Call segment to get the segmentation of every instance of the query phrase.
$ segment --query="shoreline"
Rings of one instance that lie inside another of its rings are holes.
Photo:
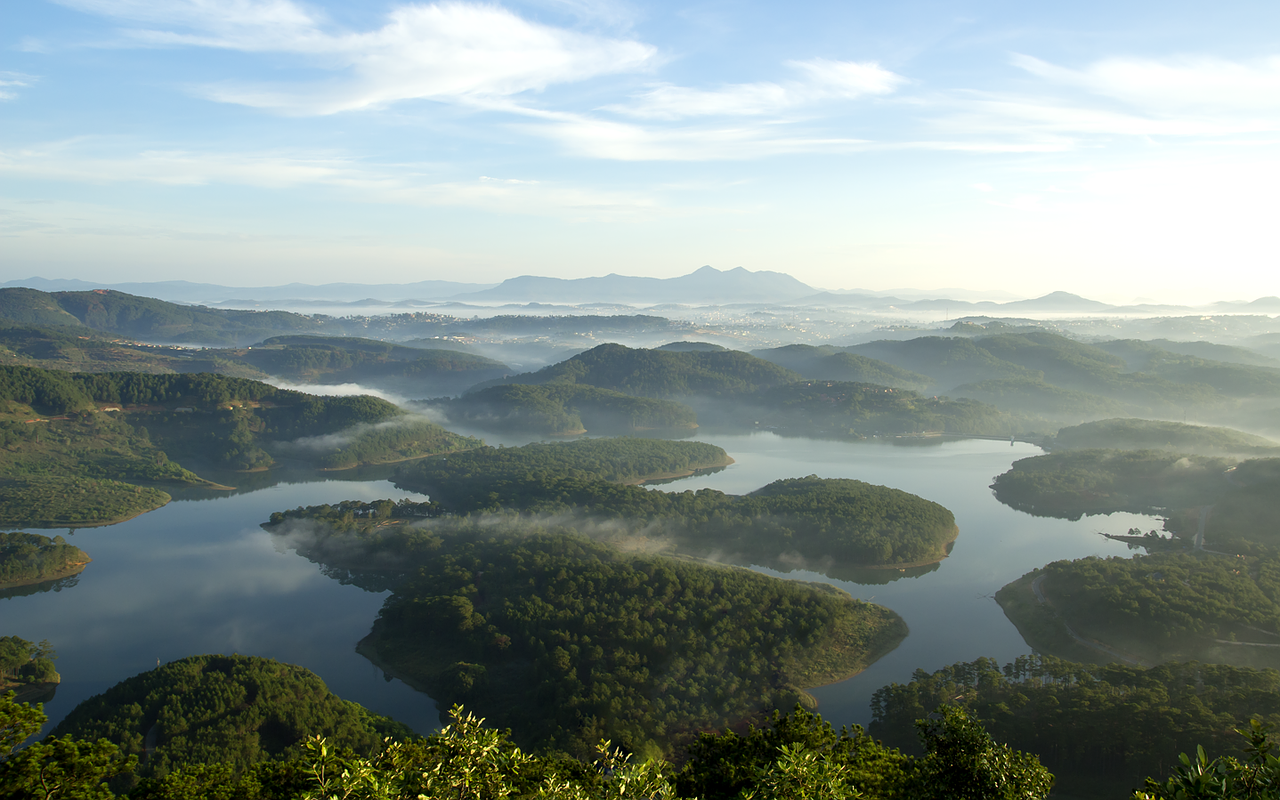
[[[692,476],[704,470],[724,468],[736,463],[732,457],[726,455],[724,459],[718,463],[701,465],[674,472],[657,473],[618,482],[622,485],[642,485],[651,481],[667,480]]]
[[[0,589],[7,589],[16,588],[24,586],[36,585],[47,582],[59,580],[81,573],[93,559],[89,559],[83,562],[77,562],[70,568],[53,574],[40,577],[9,582],[0,582]]]

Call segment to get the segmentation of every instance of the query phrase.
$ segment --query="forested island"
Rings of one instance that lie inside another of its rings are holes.
[[[587,754],[602,737],[655,756],[692,741],[700,729],[721,728],[800,701],[803,689],[848,677],[895,646],[907,629],[893,612],[854,600],[838,590],[771,578],[752,572],[660,557],[631,555],[560,528],[471,524],[440,531],[436,549],[390,597],[360,649],[380,666],[425,690],[445,705],[463,702],[503,727],[511,727],[518,742]]]
[[[458,435],[375,397],[318,397],[280,389],[255,381],[210,374],[71,373],[18,366],[0,367],[0,480],[6,488],[0,503],[0,524],[77,525],[114,523],[165,504],[171,496],[160,487],[221,487],[182,466],[177,459],[220,474],[268,469],[281,458],[323,470],[400,461],[477,446],[479,441]]]
[[[1132,558],[1088,558],[1050,563],[1001,589],[996,598],[1028,641],[1041,650],[1088,660],[1119,657],[1150,665],[1168,660],[1195,660],[1251,666],[1280,666],[1280,555],[1269,551],[1253,555],[1229,555],[1206,552],[1159,552]]]
[[[1258,436],[1229,428],[1198,425],[1167,421],[1126,418],[1114,418],[1061,428],[1053,438],[1051,446],[1055,449],[1165,450],[1180,453],[1203,455],[1274,455],[1280,452],[1280,443]]]
[[[1188,507],[1211,502],[1230,486],[1222,475],[1236,463],[1234,459],[1223,457],[1184,455],[1161,450],[1090,450],[1060,451],[1016,461],[1008,471],[996,477],[992,485],[995,495],[1002,503],[1035,515],[1078,519],[1085,514],[1103,514],[1119,511],[1145,513],[1153,510]]]
[[[820,479],[816,476],[780,480],[749,494],[737,496],[711,490],[668,492],[631,485],[645,479],[723,465],[731,461],[722,449],[702,443],[623,438],[531,445],[515,448],[485,448],[422,460],[399,471],[398,484],[429,495],[444,509],[453,513],[513,511],[546,515],[572,513],[586,520],[608,520],[620,537],[666,541],[682,552],[704,555],[716,552],[739,563],[774,564],[784,568],[806,562],[818,570],[832,566],[902,567],[940,560],[957,533],[953,514],[942,506],[902,491],[851,480]]]
[[[60,535],[52,538],[37,534],[18,532],[0,532],[0,589],[61,579],[81,572],[91,559],[84,551],[70,544]]]

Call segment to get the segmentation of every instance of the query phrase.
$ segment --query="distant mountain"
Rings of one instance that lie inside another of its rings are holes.
[[[570,279],[525,276],[509,279],[491,289],[459,295],[453,299],[466,302],[540,302],[579,303],[592,302],[718,304],[782,302],[814,294],[817,290],[783,273],[768,271],[753,272],[740,267],[725,271],[705,266],[688,275],[664,279],[611,274],[601,277]]]
[[[1112,305],[1092,300],[1073,294],[1061,291],[1056,291],[1042,297],[999,304],[1000,308],[1007,309],[1066,312],[1079,312],[1104,311],[1114,309]]]
[[[376,301],[397,302],[407,299],[443,300],[463,292],[473,292],[493,286],[493,284],[430,280],[404,284],[375,284],[335,283],[316,285],[297,283],[265,287],[230,287],[215,284],[175,281],[108,283],[84,281],[76,279],[51,279],[33,277],[5,282],[0,287],[25,287],[48,292],[69,292],[108,289],[185,304],[203,304],[229,301],[254,302],[289,300],[350,303],[354,297],[367,297],[366,304]]]

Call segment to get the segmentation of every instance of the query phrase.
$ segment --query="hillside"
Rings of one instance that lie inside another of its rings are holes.
[[[624,434],[647,430],[691,429],[697,427],[697,415],[689,406],[673,401],[633,396],[584,384],[552,383],[534,386],[517,384],[492,386],[437,405],[452,421],[492,430],[517,430],[552,435],[562,435],[589,432],[599,434]]]
[[[797,344],[775,348],[752,351],[753,355],[797,373],[807,379],[876,384],[891,387],[922,390],[934,382],[929,377],[874,359],[831,346],[817,346]]]
[[[227,765],[237,773],[263,761],[284,760],[302,755],[302,742],[308,736],[323,735],[335,745],[368,754],[379,748],[385,736],[409,737],[411,730],[332,694],[321,679],[305,668],[251,656],[201,655],[177,660],[130,678],[76,706],[54,730],[54,736],[70,735],[91,741],[105,739],[119,746],[123,754],[139,756],[136,777],[162,777],[181,767],[204,763]]]
[[[637,396],[665,399],[677,399],[698,396],[730,396],[797,380],[795,373],[740,351],[718,350],[682,351],[635,349],[617,344],[604,344],[538,371],[509,377],[504,383],[537,385],[553,383],[585,384]]]
[[[7,524],[84,525],[117,521],[168,503],[170,496],[154,486],[202,486],[220,488],[180,465],[177,460],[218,472],[225,481],[233,470],[262,470],[283,459],[325,469],[391,462],[475,446],[480,442],[453,434],[428,421],[409,416],[391,403],[372,397],[320,397],[279,389],[259,382],[209,374],[71,373],[15,366],[0,367],[0,480],[6,484],[0,519]]]
[[[1280,453],[1280,444],[1268,439],[1229,428],[1194,425],[1176,422],[1125,418],[1112,418],[1060,429],[1053,441],[1054,449],[1075,449],[1104,448],[1130,450],[1151,449],[1210,455],[1272,454]]]

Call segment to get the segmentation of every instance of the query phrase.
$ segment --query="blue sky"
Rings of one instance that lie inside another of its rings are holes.
[[[1280,4],[1163,2],[631,3],[624,0],[537,0],[515,3],[305,3],[286,0],[9,0],[0,29],[0,277],[72,277],[123,280],[189,279],[241,285],[439,279],[492,282],[516,275],[684,274],[702,265],[780,270],[823,288],[990,288],[1028,296],[1061,289],[1109,300],[1247,299],[1280,293],[1280,188]]]

